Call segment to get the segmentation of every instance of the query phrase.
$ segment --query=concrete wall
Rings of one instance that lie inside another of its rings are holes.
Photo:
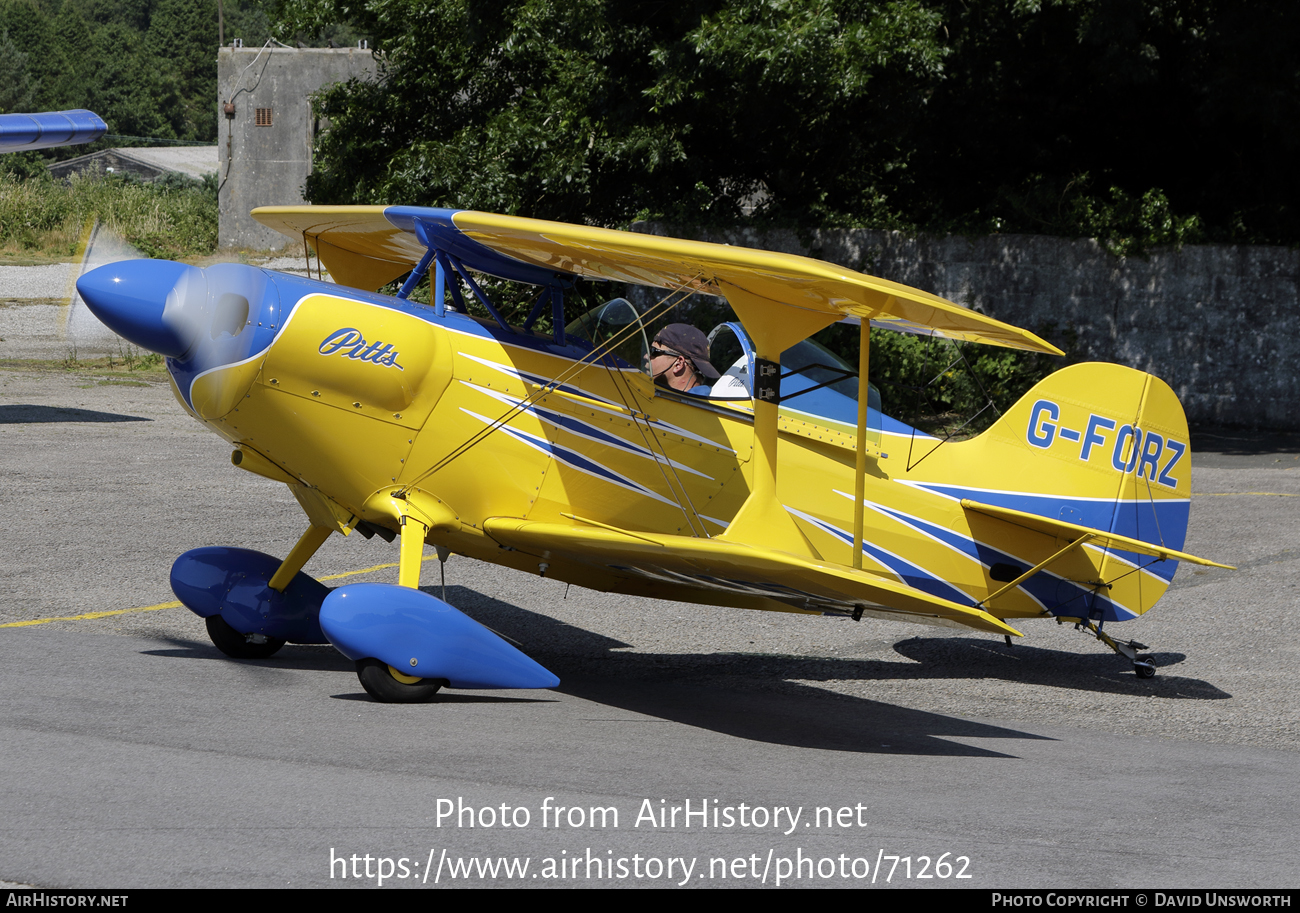
[[[1153,251],[1148,258],[1115,258],[1095,242],[1032,236],[909,238],[896,233],[861,230],[821,230],[802,240],[791,231],[697,231],[654,223],[639,223],[634,230],[808,255],[926,290],[1004,321],[1035,331],[1081,360],[1116,362],[1149,372],[1167,381],[1180,397],[1190,422],[1300,431],[1300,251],[1275,247],[1207,245]]]
[[[220,246],[272,250],[294,244],[289,239],[255,222],[247,213],[256,206],[303,204],[302,190],[310,168],[314,125],[309,97],[330,84],[353,78],[372,78],[376,69],[371,51],[354,49],[289,49],[276,46],[269,48],[221,48],[218,57],[218,111],[226,101],[235,104],[234,117],[219,114],[219,242]],[[256,126],[255,110],[270,107],[273,119],[270,126]]]

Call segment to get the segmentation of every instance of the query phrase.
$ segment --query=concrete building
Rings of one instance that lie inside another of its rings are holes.
[[[248,212],[257,206],[302,204],[304,183],[311,169],[315,125],[310,98],[324,87],[353,78],[372,78],[377,70],[371,51],[363,49],[293,49],[275,45],[259,48],[226,47],[218,53],[219,132],[219,245],[225,247],[275,251],[293,242],[254,221]]]

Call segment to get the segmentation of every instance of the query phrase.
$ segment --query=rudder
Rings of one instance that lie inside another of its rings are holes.
[[[1060,370],[1036,385],[972,445],[970,455],[989,468],[984,474],[991,490],[1025,492],[1024,497],[1003,505],[1179,550],[1183,549],[1190,507],[1190,444],[1184,411],[1171,388],[1155,376],[1118,365],[1087,362]],[[1172,580],[1178,562],[1161,561],[1123,551],[1089,547],[1098,574],[1099,610],[1092,615],[1114,621],[1141,614],[1157,601]],[[1055,614],[1082,614],[1073,609],[1048,607]]]

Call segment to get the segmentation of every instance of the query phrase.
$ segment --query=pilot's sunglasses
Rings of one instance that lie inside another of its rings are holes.
[[[663,356],[675,358],[680,357],[684,357],[673,351],[659,348],[651,347],[651,357],[653,358]]]

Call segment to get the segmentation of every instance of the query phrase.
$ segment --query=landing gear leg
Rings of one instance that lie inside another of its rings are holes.
[[[1136,641],[1117,641],[1088,619],[1057,616],[1057,624],[1074,623],[1076,630],[1087,630],[1118,654],[1133,662],[1134,673],[1139,678],[1148,679],[1155,676],[1157,667],[1154,659],[1150,654],[1139,656],[1139,651],[1150,650],[1147,646]]]
[[[330,528],[319,526],[312,524],[300,538],[267,584],[271,589],[283,592],[288,585],[305,564],[319,549],[329,537],[332,531]]]
[[[399,558],[399,585],[419,590],[420,577],[423,549],[428,531],[426,526],[407,514],[401,518],[401,534]]]
[[[446,603],[445,565],[451,553],[449,548],[440,545],[435,547],[440,565],[441,585],[441,598]]]

